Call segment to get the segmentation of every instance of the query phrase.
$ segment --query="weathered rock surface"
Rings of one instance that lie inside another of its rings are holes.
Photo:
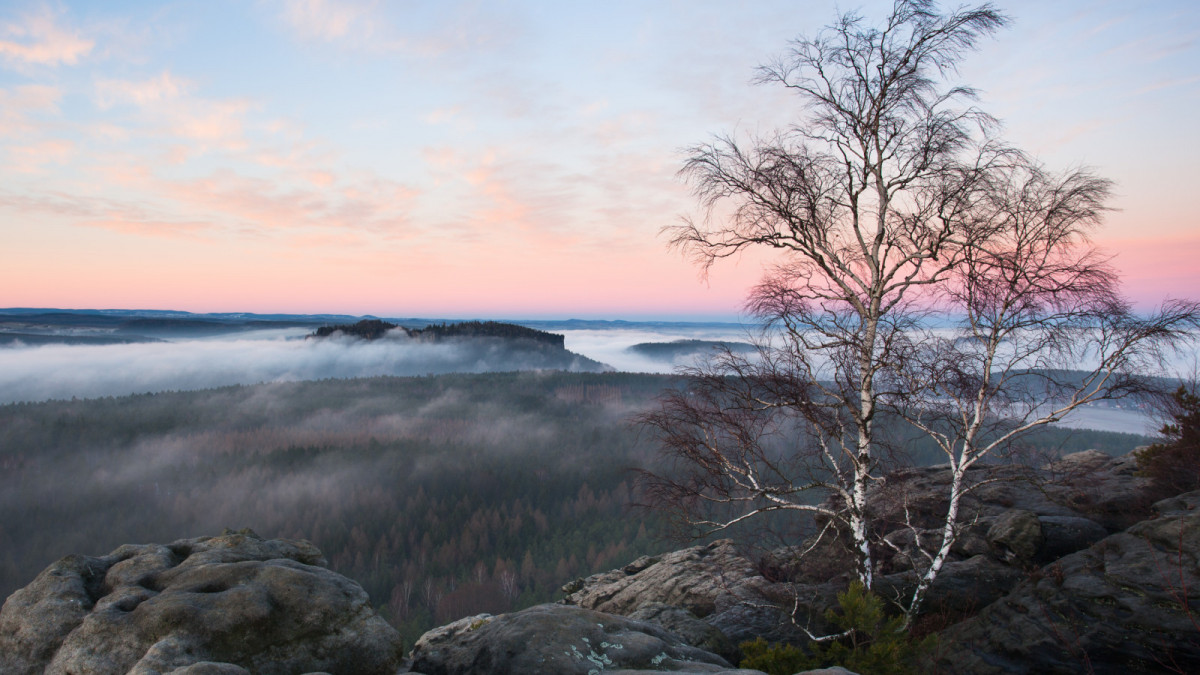
[[[1135,475],[1136,465],[1132,455],[1114,458],[1092,450],[1073,454],[1038,469],[1013,466],[984,466],[969,472],[972,481],[982,483],[963,500],[961,534],[935,584],[928,590],[924,608],[947,620],[968,616],[1002,597],[1040,565],[1088,547],[1148,513],[1148,480]],[[716,629],[734,644],[760,636],[770,641],[805,642],[804,632],[792,620],[815,634],[826,631],[825,613],[848,582],[853,558],[836,536],[767,554],[760,567],[741,555],[728,540],[640,559],[622,568],[578,580],[564,587],[565,603],[625,616],[636,616],[679,632],[689,644],[720,652],[710,634],[699,631],[688,615]],[[893,545],[877,548],[877,590],[888,598],[909,596],[918,579],[912,569],[926,560],[914,547],[918,536],[928,545],[937,540],[947,504],[945,494],[951,477],[945,467],[922,467],[895,472],[873,490],[879,533]],[[647,609],[662,605],[680,608],[687,613]]]
[[[700,619],[684,608],[662,603],[651,603],[643,605],[628,615],[631,619],[654,623],[667,629],[679,637],[687,644],[714,653],[732,663],[738,661],[741,655],[737,645],[720,630]]]
[[[1045,540],[1041,522],[1037,514],[1023,509],[1012,509],[999,516],[987,531],[987,540],[998,549],[1003,560],[1031,562],[1041,550]]]
[[[967,472],[967,482],[981,484],[965,496],[960,507],[962,530],[950,558],[959,561],[982,553],[1022,568],[1044,563],[1091,545],[1108,534],[1117,532],[1150,515],[1150,480],[1136,475],[1136,460],[1132,454],[1113,457],[1091,450],[1071,454],[1038,469],[1018,466],[980,466]],[[922,557],[913,550],[914,528],[928,541],[936,540],[948,504],[946,496],[951,474],[943,467],[920,467],[894,472],[872,490],[876,522],[882,536],[898,546],[899,552],[883,547],[877,552],[883,574],[910,569],[914,560]],[[829,551],[825,557],[835,556],[837,551]],[[825,581],[817,576],[806,581]]]
[[[179,675],[290,674],[322,671],[334,674],[394,674],[401,659],[399,635],[373,611],[366,593],[356,583],[325,568],[320,551],[306,541],[262,540],[251,532],[184,540],[167,545],[124,545],[105,557],[69,556],[51,565],[27,586],[10,596],[0,611],[0,671],[6,675],[64,675],[69,673],[154,675],[172,673]]]
[[[941,666],[952,672],[991,673],[1113,673],[1200,672],[1200,491],[1156,503],[1159,516],[1142,522],[1042,568],[1034,578],[1020,584],[1004,598],[983,609],[977,616],[942,633]]]
[[[732,644],[759,637],[772,641],[798,640],[801,632],[789,623],[780,606],[792,607],[796,594],[791,585],[772,582],[762,576],[754,564],[738,552],[731,540],[719,540],[710,544],[675,551],[656,557],[643,557],[624,567],[576,581],[564,587],[564,603],[623,616],[637,615],[674,631],[687,620],[679,613],[667,615],[651,609],[663,605],[677,607],[714,628]],[[710,650],[724,642],[712,634],[686,629],[680,635],[690,644]],[[806,607],[810,601],[822,603],[837,595],[832,589],[816,588],[811,599],[807,589],[799,603]],[[823,604],[818,616],[823,616]]]
[[[564,597],[565,603],[609,613],[627,616],[647,604],[660,603],[684,608],[700,619],[716,611],[718,598],[734,592],[748,579],[760,576],[755,566],[737,551],[731,540],[720,540],[707,545],[693,547],[654,557],[643,557],[620,569],[594,575],[574,584],[575,590]]]
[[[482,615],[466,618],[426,633],[417,641],[412,653],[412,671],[428,675],[462,675],[485,673],[496,675],[545,673],[586,675],[594,672],[663,670],[676,672],[757,675],[759,671],[734,670],[722,657],[683,643],[677,636],[657,625],[578,607],[550,604],[498,616]]]

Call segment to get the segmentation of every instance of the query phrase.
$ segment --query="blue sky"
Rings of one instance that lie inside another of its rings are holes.
[[[812,33],[835,17],[835,5],[823,2],[302,2],[0,2],[0,306],[149,307],[193,310],[607,318],[733,316],[764,261],[753,256],[718,267],[706,284],[658,233],[695,208],[686,188],[675,178],[682,148],[719,132],[752,133],[786,126],[800,115],[796,100],[775,88],[749,85],[755,66],[784,51],[790,38]],[[1200,284],[1200,224],[1192,203],[1200,136],[1193,118],[1200,104],[1200,4],[1191,2],[1001,2],[1015,21],[961,65],[961,80],[982,90],[981,107],[1005,120],[1005,137],[1057,169],[1088,164],[1117,183],[1116,209],[1096,240],[1118,256],[1129,294],[1147,304],[1167,295],[1194,295]],[[868,2],[862,13],[880,17],[891,3]]]

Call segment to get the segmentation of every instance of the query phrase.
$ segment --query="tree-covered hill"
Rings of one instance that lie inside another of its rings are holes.
[[[365,319],[352,324],[329,325],[318,327],[310,337],[324,338],[339,333],[369,340],[379,339],[385,336],[387,332],[397,328],[396,324],[377,319]]]
[[[423,328],[401,328],[404,334],[410,337],[431,341],[459,338],[499,338],[507,340],[528,340],[559,348],[565,348],[565,340],[563,335],[548,332],[510,323],[491,321],[466,321],[453,323],[430,324]],[[365,319],[352,324],[324,325],[315,330],[311,337],[329,337],[337,333],[369,340],[381,339],[390,331],[401,327],[397,324],[377,319]]]

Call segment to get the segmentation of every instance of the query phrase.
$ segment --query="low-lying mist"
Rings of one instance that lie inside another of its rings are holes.
[[[263,536],[307,539],[319,545],[334,569],[361,582],[391,619],[411,636],[462,613],[494,612],[553,599],[561,583],[658,550],[653,518],[630,517],[632,469],[644,466],[653,449],[627,422],[672,380],[663,376],[532,372],[280,383],[186,392],[0,406],[0,601],[54,560],[67,554],[103,555],[123,543],[167,542],[249,526]]]
[[[723,328],[691,327],[682,325],[677,328],[660,328],[568,330],[559,331],[565,336],[566,348],[612,366],[622,372],[671,373],[681,366],[694,365],[695,358],[684,358],[675,360],[650,358],[629,350],[633,345],[643,343],[668,343],[680,340],[702,340],[732,342],[747,342],[752,340],[753,334],[749,328]]]
[[[125,395],[138,393],[203,389],[229,385],[394,375],[401,376],[452,373],[506,372],[549,368],[573,371],[595,371],[601,366],[569,354],[547,354],[540,350],[515,348],[511,342],[497,339],[449,340],[434,343],[400,337],[369,341],[337,336],[321,340],[280,339],[278,330],[267,333],[274,339],[256,339],[250,336],[117,345],[49,345],[0,348],[0,403]]]

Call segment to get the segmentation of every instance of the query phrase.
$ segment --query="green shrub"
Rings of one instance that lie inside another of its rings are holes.
[[[826,618],[846,636],[836,640],[809,643],[807,653],[790,644],[769,645],[761,638],[740,644],[744,657],[740,667],[762,670],[770,675],[791,675],[799,671],[837,665],[863,675],[905,675],[918,673],[916,663],[920,657],[933,649],[936,643],[936,636],[929,636],[921,640],[913,640],[905,629],[902,617],[887,617],[882,599],[865,589],[857,580],[845,591],[838,594],[838,609],[827,610]]]
[[[1173,421],[1163,426],[1160,431],[1166,442],[1149,446],[1136,454],[1140,475],[1151,478],[1159,498],[1200,489],[1200,400],[1195,391],[1181,385],[1167,405],[1167,412]]]
[[[792,645],[785,643],[770,645],[763,638],[759,637],[752,641],[743,642],[739,645],[744,655],[740,663],[740,668],[755,669],[765,672],[769,675],[792,675],[799,671],[811,669],[812,659],[800,649]]]

